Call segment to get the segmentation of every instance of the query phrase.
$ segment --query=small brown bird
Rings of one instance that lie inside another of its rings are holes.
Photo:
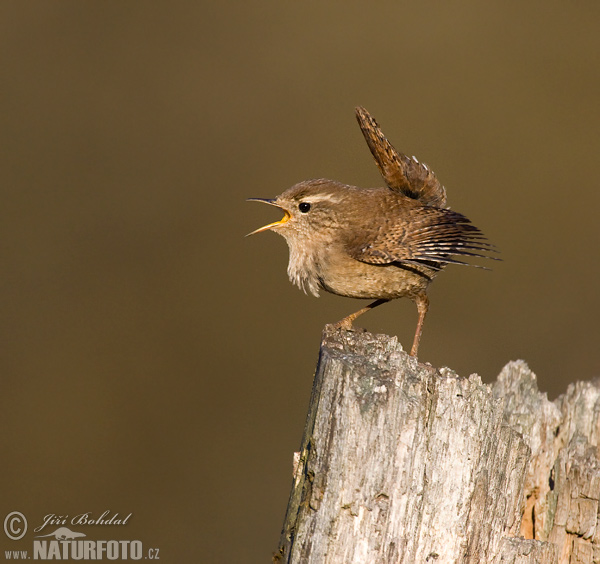
[[[418,310],[419,318],[410,354],[416,357],[429,302],[426,292],[428,285],[446,264],[465,264],[453,256],[471,256],[493,258],[481,253],[494,251],[493,246],[483,241],[485,237],[464,215],[446,208],[446,192],[428,166],[396,151],[366,109],[357,107],[356,116],[366,141],[387,185],[383,188],[363,189],[324,179],[310,180],[298,183],[274,199],[251,198],[280,208],[285,213],[282,219],[254,231],[248,235],[271,229],[285,238],[289,247],[288,273],[290,280],[302,289],[318,297],[320,289],[342,296],[376,300],[372,303],[338,322],[337,327],[350,329],[354,320],[365,312],[393,299],[407,297],[414,301]]]

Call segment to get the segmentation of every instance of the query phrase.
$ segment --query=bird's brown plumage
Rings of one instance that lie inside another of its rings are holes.
[[[480,230],[476,227],[463,215],[452,210],[412,204],[395,195],[387,197],[390,211],[397,206],[397,212],[389,214],[393,219],[382,225],[366,222],[354,238],[353,244],[348,246],[348,253],[357,260],[373,264],[386,264],[397,263],[412,264],[425,262],[434,264],[430,265],[439,270],[447,263],[465,264],[451,256],[481,256],[492,247],[483,241],[484,237]]]
[[[356,110],[356,117],[362,132],[378,167],[388,187],[392,190],[400,193],[423,204],[441,207],[446,206],[446,191],[430,168],[424,164],[397,151],[384,135],[377,123],[365,108],[358,106]]]

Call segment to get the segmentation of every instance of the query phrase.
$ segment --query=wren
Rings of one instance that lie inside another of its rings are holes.
[[[419,317],[410,355],[417,356],[424,321],[429,305],[426,289],[439,272],[448,264],[468,265],[455,257],[490,257],[495,248],[484,240],[486,236],[463,215],[446,207],[446,192],[431,169],[426,165],[397,151],[386,138],[376,122],[365,108],[357,107],[356,118],[387,187],[364,189],[325,179],[310,180],[298,183],[274,199],[250,198],[278,207],[285,213],[282,219],[253,231],[250,235],[269,229],[285,237],[289,248],[288,274],[291,281],[306,292],[318,297],[321,289],[340,296],[376,300],[367,306],[339,321],[335,326],[350,330],[354,320],[367,311],[396,298],[409,297],[416,305]]]

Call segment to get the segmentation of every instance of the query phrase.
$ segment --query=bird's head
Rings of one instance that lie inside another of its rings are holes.
[[[295,185],[273,199],[250,198],[249,201],[258,201],[280,208],[284,213],[283,218],[278,221],[268,224],[248,234],[251,235],[268,230],[274,231],[285,237],[288,241],[299,238],[315,238],[320,234],[339,225],[339,214],[344,202],[349,196],[350,187],[330,180],[319,179],[302,182]]]

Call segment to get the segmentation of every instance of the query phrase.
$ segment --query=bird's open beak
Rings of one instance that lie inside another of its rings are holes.
[[[284,212],[284,216],[281,220],[266,225],[246,235],[249,236],[272,228],[283,224],[287,222],[291,217],[288,211],[276,204],[274,199],[250,198],[246,201],[256,201],[266,203],[274,206],[280,209]]]

